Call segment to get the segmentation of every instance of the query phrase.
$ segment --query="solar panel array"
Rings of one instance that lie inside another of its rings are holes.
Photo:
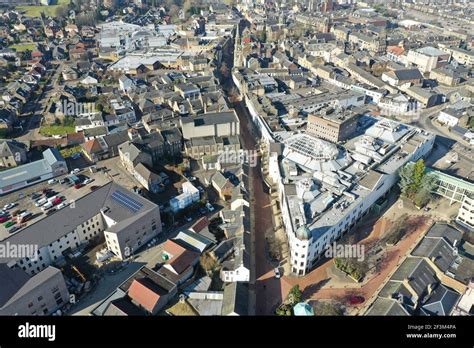
[[[134,213],[138,212],[143,206],[143,204],[135,200],[122,192],[118,191],[114,191],[111,196],[113,200],[114,200],[124,207],[128,209]]]

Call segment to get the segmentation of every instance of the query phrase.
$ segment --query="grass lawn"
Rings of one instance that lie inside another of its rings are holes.
[[[36,43],[27,43],[23,44],[19,43],[21,44],[16,44],[9,46],[9,48],[14,49],[18,52],[22,52],[28,50],[32,51],[36,50]]]
[[[52,125],[54,126],[45,126],[40,128],[40,134],[47,136],[60,135],[64,135],[75,132],[75,127],[73,126],[58,126]]]
[[[26,11],[25,15],[31,17],[40,17],[42,11],[43,12],[44,12],[46,16],[55,16],[56,14],[56,9],[60,6],[66,5],[70,3],[70,0],[57,0],[55,1],[53,0],[53,5],[47,6],[35,5],[31,6],[25,5],[27,6],[16,6],[15,9],[19,11]]]

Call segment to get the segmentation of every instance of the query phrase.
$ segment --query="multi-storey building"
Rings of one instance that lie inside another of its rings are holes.
[[[308,116],[307,133],[326,140],[336,143],[347,139],[356,131],[358,117],[358,113],[352,111],[347,109],[336,109],[332,107],[327,107],[317,113],[317,114]]]
[[[467,228],[471,231],[474,231],[474,194],[466,194],[461,204],[456,220],[458,223]]]
[[[35,275],[30,276],[24,271],[17,267],[10,267],[5,264],[0,264],[0,278],[2,285],[0,288],[0,315],[48,315],[54,313],[64,305],[69,302],[69,293],[67,289],[65,281],[59,269],[50,266]]]
[[[434,136],[427,132],[391,121],[364,115],[364,124],[373,124],[366,127],[364,134],[348,141],[343,147],[316,139],[300,139],[304,134],[285,135],[283,155],[284,159],[271,169],[272,181],[278,185],[279,200],[281,204],[282,218],[289,240],[291,269],[293,274],[304,275],[313,267],[325,251],[326,247],[346,233],[369,212],[373,204],[381,198],[385,197],[398,179],[398,169],[410,161],[415,161],[429,153],[434,143]],[[278,157],[273,156],[269,159],[278,162]]]
[[[439,68],[448,64],[450,58],[450,54],[440,50],[433,47],[423,47],[416,50],[410,50],[407,55],[407,61],[412,64],[416,65],[423,73],[430,72],[434,69]]]
[[[146,199],[114,183],[111,182],[70,203],[68,207],[62,209],[28,226],[0,242],[0,245],[34,245],[38,248],[36,254],[29,257],[11,257],[5,260],[11,265],[15,264],[31,275],[37,274],[49,266],[57,263],[74,250],[96,238],[104,235],[108,249],[121,259],[126,258],[162,231],[159,207]]]

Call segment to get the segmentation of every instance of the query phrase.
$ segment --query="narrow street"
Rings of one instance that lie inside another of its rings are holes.
[[[274,277],[273,268],[275,267],[269,262],[266,238],[266,234],[272,232],[273,226],[272,215],[272,211],[270,203],[270,195],[265,191],[261,169],[261,159],[259,155],[256,167],[250,167],[249,176],[250,187],[249,187],[251,215],[251,231],[250,262],[251,268],[250,272],[249,293],[249,315],[272,315],[275,306],[274,302],[280,303],[281,299],[277,294],[281,294],[281,280]],[[240,136],[242,149],[256,151],[259,137],[256,133],[248,111],[244,102],[240,101],[235,103],[229,102],[229,106],[235,109],[239,119],[241,132]],[[234,44],[227,46],[227,50],[223,54],[223,61],[229,70],[232,71],[234,56],[233,54]],[[221,84],[226,92],[236,88],[231,77],[232,76],[221,76]],[[272,294],[266,297],[266,293]]]
[[[251,266],[253,270],[250,285],[251,297],[255,298],[255,315],[269,315],[273,313],[274,302],[279,303],[283,300],[274,294],[281,294],[281,280],[275,278],[273,272],[274,267],[269,260],[266,240],[265,235],[273,230],[272,213],[270,202],[270,195],[265,192],[261,168],[261,159],[259,156],[256,167],[250,168],[252,225],[253,229]],[[240,121],[242,146],[247,150],[255,150],[258,137],[254,132],[253,125],[250,121],[250,116],[243,102],[238,102],[234,106]],[[272,296],[266,296],[267,291]]]

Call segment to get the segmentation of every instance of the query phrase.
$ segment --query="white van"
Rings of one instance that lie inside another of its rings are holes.
[[[55,195],[47,199],[48,204],[49,203],[51,203],[58,197]]]
[[[44,211],[46,211],[53,207],[53,204],[51,202],[47,202],[47,203],[43,205],[41,209]]]
[[[56,183],[58,181],[55,179],[50,179],[49,181],[48,179],[48,184],[51,185]]]
[[[39,207],[45,204],[46,202],[47,204],[47,200],[46,198],[43,198],[39,199],[39,200],[35,202],[35,206],[38,207]]]

